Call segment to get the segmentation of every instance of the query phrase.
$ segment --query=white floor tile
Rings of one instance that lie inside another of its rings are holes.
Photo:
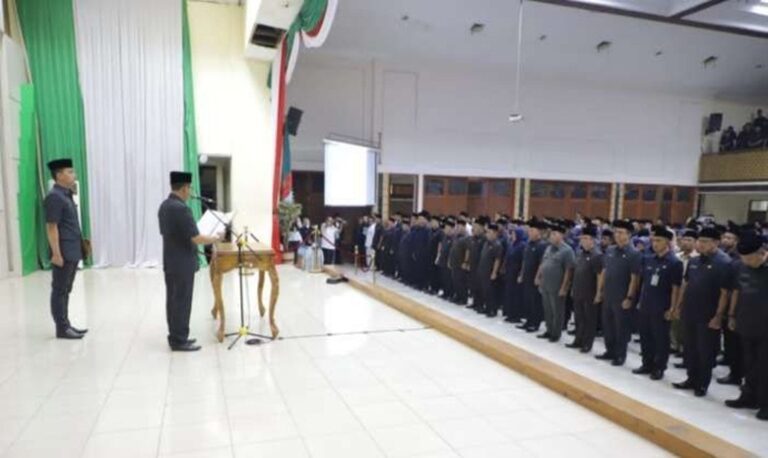
[[[160,435],[160,428],[149,429],[98,434],[91,436],[87,443],[83,454],[84,458],[99,458],[103,457],[118,458],[129,458],[156,457],[158,452]]]
[[[402,457],[430,453],[434,453],[450,451],[448,444],[430,428],[425,425],[408,425],[370,430],[371,434],[375,440],[388,457]]]
[[[404,403],[395,401],[384,403],[353,407],[353,412],[366,428],[371,429],[390,426],[405,425],[413,423],[418,424],[422,422],[420,418]]]
[[[531,452],[538,457],[561,457],[565,456],[583,458],[593,458],[599,456],[604,456],[602,452],[587,442],[570,435],[563,435],[559,436],[552,436],[541,438],[521,440],[520,446]]]
[[[310,456],[302,439],[289,439],[287,440],[281,440],[238,445],[234,446],[234,454],[236,458],[274,457],[287,458],[309,458]]]
[[[371,458],[382,457],[384,456],[376,443],[367,432],[311,437],[306,438],[306,444],[313,458],[358,458],[362,457]]]
[[[202,424],[180,425],[169,427],[164,427],[161,432],[160,451],[161,454],[170,454],[225,447],[231,444],[229,425],[225,422],[211,422]]]
[[[457,449],[474,446],[499,444],[507,441],[508,439],[496,430],[494,425],[487,420],[482,418],[467,418],[465,419],[443,420],[442,421],[430,422],[430,425],[452,448]]]

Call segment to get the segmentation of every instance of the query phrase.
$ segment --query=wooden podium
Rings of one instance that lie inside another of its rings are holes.
[[[269,316],[272,339],[277,338],[279,330],[275,322],[275,310],[279,292],[279,280],[275,265],[275,254],[272,248],[262,243],[252,242],[242,249],[242,260],[246,270],[258,269],[259,273],[258,284],[258,303],[260,316],[264,318],[265,310],[262,298],[265,276],[265,272],[269,275],[272,286],[270,297],[270,305]],[[222,281],[225,273],[235,270],[239,267],[238,248],[236,243],[222,242],[214,245],[209,271],[214,293],[214,305],[211,312],[214,319],[220,319],[217,335],[219,342],[224,341],[225,331],[225,311],[222,296]]]

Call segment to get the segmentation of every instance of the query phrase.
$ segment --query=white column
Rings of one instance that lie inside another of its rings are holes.
[[[420,213],[423,209],[424,199],[424,175],[419,173],[417,181],[416,197],[417,205],[416,211]]]

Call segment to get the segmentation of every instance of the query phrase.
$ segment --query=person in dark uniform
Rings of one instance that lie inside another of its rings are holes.
[[[440,297],[450,301],[453,299],[453,285],[451,269],[449,267],[449,261],[454,235],[456,224],[452,218],[447,218],[444,224],[444,236],[440,242],[437,262],[437,266],[440,272],[441,280],[441,288],[442,292]]]
[[[630,244],[633,227],[631,222],[623,220],[616,220],[613,225],[616,245],[609,247],[603,258],[604,268],[599,280],[598,291],[598,302],[603,301],[603,330],[606,350],[603,354],[595,356],[597,359],[610,361],[613,366],[622,366],[626,360],[627,348],[631,335],[631,315],[639,283],[639,275],[641,271],[642,255]]]
[[[738,250],[742,257],[735,276],[736,280],[729,313],[729,328],[738,333],[742,339],[745,373],[745,378],[739,398],[725,401],[726,405],[732,408],[741,408],[758,409],[757,419],[768,420],[768,263],[762,237],[753,231],[744,231],[738,246]]]
[[[486,241],[485,227],[489,220],[485,217],[477,217],[472,225],[472,235],[470,239],[469,252],[469,270],[468,274],[469,282],[469,287],[473,301],[471,308],[478,313],[485,313],[485,298],[483,294],[483,277],[479,269],[480,260]]]
[[[163,241],[163,262],[166,290],[166,314],[168,329],[168,343],[173,351],[196,351],[202,348],[189,338],[189,326],[195,273],[199,270],[197,245],[206,245],[215,243],[221,239],[217,236],[200,235],[190,208],[186,204],[191,195],[192,173],[173,171],[170,175],[171,193],[160,206],[158,213],[159,226]]]
[[[523,255],[528,238],[526,230],[523,228],[522,224],[514,228],[512,235],[512,239],[505,253],[505,259],[502,267],[504,279],[504,295],[503,309],[506,322],[519,323],[523,317],[523,301],[522,286],[517,281],[521,271],[523,262]]]
[[[549,339],[552,343],[560,340],[563,329],[563,323],[565,315],[565,299],[569,292],[573,271],[575,256],[571,247],[565,242],[564,237],[567,230],[562,224],[550,224],[549,244],[544,253],[537,275],[537,282],[541,296],[546,328],[545,332],[537,337]]]
[[[683,264],[671,250],[670,245],[675,233],[665,226],[654,227],[652,242],[654,256],[644,258],[642,274],[642,286],[638,308],[639,326],[642,354],[642,366],[632,371],[636,374],[650,374],[651,380],[661,380],[667,368],[670,350],[670,335],[671,306],[676,303],[683,276]]]
[[[716,353],[719,346],[719,335],[733,282],[731,260],[718,246],[720,233],[715,227],[703,227],[699,233],[698,244],[699,257],[691,259],[686,270],[680,295],[681,299],[673,312],[674,316],[680,316],[683,327],[684,349],[684,358],[687,368],[687,380],[672,384],[676,389],[692,389],[697,397],[705,396],[709,386],[716,360]]]
[[[444,223],[437,216],[433,216],[430,220],[429,245],[426,268],[428,281],[428,293],[435,295],[439,293],[441,288],[441,273],[437,263],[438,255],[440,244],[445,235],[443,228]]]
[[[413,262],[410,243],[411,235],[412,231],[411,226],[411,222],[408,218],[401,221],[401,235],[397,250],[397,258],[399,279],[403,284],[411,286],[412,282]]]
[[[453,300],[455,304],[464,306],[467,305],[468,295],[469,251],[470,239],[466,232],[466,221],[461,219],[456,222],[454,238],[449,256],[449,268],[451,271],[454,295]]]
[[[740,386],[744,375],[743,358],[741,346],[741,338],[737,333],[729,329],[727,325],[727,318],[726,316],[722,329],[723,339],[724,361],[729,367],[730,371],[729,374],[716,380],[720,384]],[[738,271],[740,266],[740,257],[737,247],[739,240],[740,227],[732,221],[728,221],[721,237],[720,248],[731,258],[733,271],[734,272]]]
[[[597,245],[598,228],[590,225],[583,228],[580,238],[580,248],[575,262],[572,295],[574,302],[574,307],[576,330],[574,341],[565,346],[572,348],[578,348],[583,354],[591,351],[597,331],[598,307],[596,300],[598,280],[603,268],[603,255]]]
[[[76,176],[71,159],[66,158],[51,161],[47,164],[55,184],[44,199],[47,237],[50,249],[52,273],[52,287],[50,299],[50,308],[56,331],[56,337],[60,339],[82,339],[88,329],[78,329],[72,326],[68,318],[69,295],[71,293],[79,262],[89,253],[84,253],[84,246],[76,205],[73,198]]]
[[[429,278],[428,274],[429,270],[428,264],[435,261],[429,259],[429,240],[430,236],[429,221],[431,217],[428,211],[423,211],[418,214],[415,223],[412,228],[409,243],[412,261],[412,286],[421,291],[426,291],[428,287]]]
[[[477,310],[489,317],[496,317],[500,306],[500,290],[501,282],[500,269],[503,258],[503,248],[498,236],[499,230],[499,226],[494,223],[488,224],[485,236],[487,240],[483,245],[481,254],[477,269],[479,278],[484,307],[482,311]]]
[[[543,317],[542,299],[536,281],[537,273],[543,256],[548,244],[542,237],[542,231],[546,230],[547,226],[543,221],[533,219],[528,222],[528,230],[529,240],[524,251],[522,268],[517,282],[522,286],[523,294],[525,322],[516,327],[523,329],[527,332],[532,333],[539,330]]]

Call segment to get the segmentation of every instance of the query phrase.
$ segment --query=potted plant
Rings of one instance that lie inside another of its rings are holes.
[[[283,247],[283,258],[284,262],[293,262],[294,258],[294,254],[293,251],[288,250],[288,240],[291,228],[294,222],[295,223],[302,213],[302,205],[297,203],[284,201],[279,203],[278,210],[279,223],[282,243]]]

